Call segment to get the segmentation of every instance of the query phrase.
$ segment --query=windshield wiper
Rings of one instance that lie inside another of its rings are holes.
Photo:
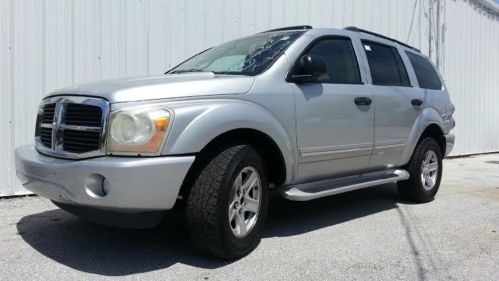
[[[219,72],[214,72],[212,73],[223,75],[235,75],[250,76],[250,74],[241,72],[233,71],[217,71]]]
[[[177,70],[170,72],[165,73],[168,74],[178,74],[187,73],[202,72],[206,72],[215,74],[230,75],[250,75],[248,74],[239,72],[229,71],[212,71],[200,69],[187,69],[185,70]]]
[[[179,74],[183,73],[198,72],[210,72],[214,73],[211,71],[200,69],[188,69],[186,70],[176,70],[172,72],[169,73],[172,74]]]

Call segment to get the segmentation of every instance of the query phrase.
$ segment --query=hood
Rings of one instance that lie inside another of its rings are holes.
[[[108,80],[85,84],[75,86],[58,90],[48,96],[65,95],[98,96],[106,99],[112,103],[174,98],[216,95],[243,94],[249,91],[254,81],[254,77],[250,76],[218,75],[208,72],[196,73],[174,74],[151,77],[143,77],[125,78],[113,80]]]

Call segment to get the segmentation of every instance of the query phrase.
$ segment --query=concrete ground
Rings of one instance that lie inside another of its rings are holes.
[[[257,249],[247,257],[234,262],[225,262],[200,255],[190,247],[180,215],[170,215],[161,227],[150,230],[127,230],[110,228],[87,223],[57,208],[44,198],[32,197],[0,200],[0,280],[80,280],[113,278],[145,280],[390,280],[398,279],[421,280],[499,280],[499,154],[485,155],[445,160],[444,177],[436,200],[426,204],[413,204],[399,201],[394,183],[382,186],[309,202],[292,202],[273,196],[263,240]]]

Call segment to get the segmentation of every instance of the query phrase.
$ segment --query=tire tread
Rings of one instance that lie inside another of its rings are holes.
[[[232,250],[224,238],[224,230],[221,224],[218,223],[223,212],[225,206],[223,202],[219,202],[220,198],[221,190],[225,185],[226,176],[232,165],[234,165],[234,160],[239,153],[243,153],[248,149],[253,150],[249,145],[236,145],[223,150],[209,161],[201,171],[198,177],[195,181],[188,197],[186,209],[187,219],[187,226],[189,233],[190,239],[194,247],[203,252],[225,259],[232,259],[247,253]]]
[[[426,137],[418,144],[412,156],[410,161],[407,165],[406,168],[410,175],[409,179],[397,183],[399,193],[403,199],[410,201],[422,203],[432,201],[435,195],[438,191],[442,174],[442,156],[439,145],[434,138]],[[439,169],[436,183],[434,188],[429,192],[424,189],[419,179],[422,157],[423,159],[425,153],[430,147],[436,152],[439,165]]]

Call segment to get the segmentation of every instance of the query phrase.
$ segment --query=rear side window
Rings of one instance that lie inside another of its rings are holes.
[[[442,84],[435,69],[431,63],[424,57],[406,51],[407,56],[408,56],[411,63],[415,72],[418,82],[420,88],[432,89],[437,90],[442,90]]]
[[[395,86],[410,86],[410,83],[406,69],[400,56],[397,49],[393,47],[368,41],[362,41],[368,61],[373,82],[374,85]]]
[[[328,73],[317,78],[317,82],[322,83],[349,84],[360,84],[361,82],[360,74],[358,64],[351,41],[346,38],[333,38],[329,39],[324,39],[317,42],[308,50],[307,54],[322,57],[326,61]]]

